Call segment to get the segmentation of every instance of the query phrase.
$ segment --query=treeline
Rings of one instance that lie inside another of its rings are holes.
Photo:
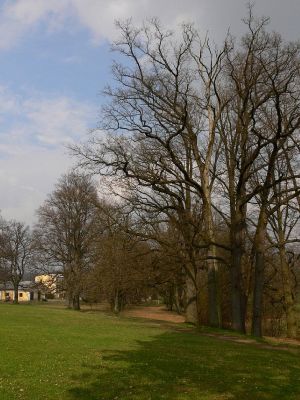
[[[190,25],[184,25],[180,33],[167,31],[155,19],[136,29],[131,23],[119,24],[120,38],[113,47],[122,61],[113,63],[114,85],[105,89],[107,100],[102,113],[99,127],[87,143],[73,148],[79,166],[88,174],[100,175],[118,201],[113,205],[99,199],[95,188],[87,176],[74,173],[64,177],[39,211],[39,220],[34,233],[46,265],[62,266],[68,297],[74,308],[79,308],[79,298],[108,299],[116,311],[129,302],[142,300],[154,291],[164,297],[169,307],[185,314],[189,322],[227,327],[242,332],[249,330],[255,335],[283,333],[291,337],[297,337],[297,278],[299,267],[298,239],[300,210],[299,130],[300,124],[300,42],[286,43],[279,34],[267,30],[268,19],[255,19],[251,7],[245,20],[246,34],[238,40],[228,35],[219,48]]]
[[[53,192],[49,194],[43,205],[37,211],[38,221],[31,229],[24,224],[13,220],[9,221],[2,219],[0,227],[0,283],[11,283],[14,288],[14,302],[18,304],[20,283],[27,277],[43,274],[48,276],[49,281],[33,283],[31,289],[40,290],[51,296],[54,283],[56,289],[67,301],[70,308],[79,310],[82,303],[108,302],[115,313],[119,312],[128,304],[134,304],[160,296],[165,297],[165,285],[172,276],[172,272],[166,275],[158,265],[156,249],[139,235],[134,217],[125,204],[108,202],[99,197],[95,184],[88,175],[72,172],[61,177]]]
[[[38,211],[39,220],[34,229],[35,242],[40,256],[39,261],[39,268],[44,267],[44,272],[57,270],[63,274],[63,288],[70,307],[80,310],[80,299],[91,303],[105,301],[109,302],[113,311],[118,312],[128,303],[139,301],[144,294],[148,277],[145,267],[145,262],[149,249],[132,236],[129,231],[130,217],[125,214],[121,214],[121,208],[116,205],[107,203],[99,199],[96,188],[88,176],[76,173],[71,173],[61,178],[55,190],[48,198]]]

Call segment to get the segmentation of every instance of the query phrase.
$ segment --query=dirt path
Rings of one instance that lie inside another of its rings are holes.
[[[141,306],[137,306],[135,307],[131,307],[123,311],[121,315],[128,317],[136,317],[155,320],[168,322],[175,323],[181,323],[185,322],[184,317],[180,315],[175,312],[169,311],[163,306],[151,306],[147,307]]]

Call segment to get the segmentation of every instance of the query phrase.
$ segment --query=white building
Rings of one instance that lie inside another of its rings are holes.
[[[32,281],[21,281],[19,285],[19,289],[18,294],[19,298],[18,299],[19,302],[25,302],[33,300],[38,300],[42,297],[41,296],[38,291],[35,287]],[[15,297],[14,287],[13,286],[11,282],[7,282],[7,283],[0,285],[0,300],[3,301],[14,301]]]

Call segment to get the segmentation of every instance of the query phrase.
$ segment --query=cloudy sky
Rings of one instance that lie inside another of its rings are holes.
[[[99,108],[103,100],[99,92],[110,79],[110,67],[112,55],[109,50],[109,43],[117,36],[114,20],[131,18],[137,24],[147,17],[158,16],[165,25],[175,29],[182,21],[194,21],[203,32],[208,31],[219,42],[229,27],[236,36],[243,30],[241,19],[245,13],[245,1],[239,0],[0,0],[0,208],[5,218],[15,218],[31,224],[34,220],[34,212],[52,189],[59,176],[71,167],[73,161],[68,155],[64,145],[85,139],[89,129],[96,125]],[[256,0],[256,13],[272,17],[271,28],[280,32],[289,40],[300,39],[300,0]]]

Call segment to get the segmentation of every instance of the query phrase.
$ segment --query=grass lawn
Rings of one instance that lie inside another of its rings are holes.
[[[0,400],[24,399],[31,400],[49,399],[54,400],[86,400],[113,399],[126,400],[167,399],[222,400],[226,399],[253,400],[257,399],[292,400],[300,399],[300,350],[291,351],[263,348],[255,345],[231,342],[190,332],[179,332],[162,326],[156,322],[110,316],[99,312],[76,312],[44,305],[20,305],[0,304]]]

